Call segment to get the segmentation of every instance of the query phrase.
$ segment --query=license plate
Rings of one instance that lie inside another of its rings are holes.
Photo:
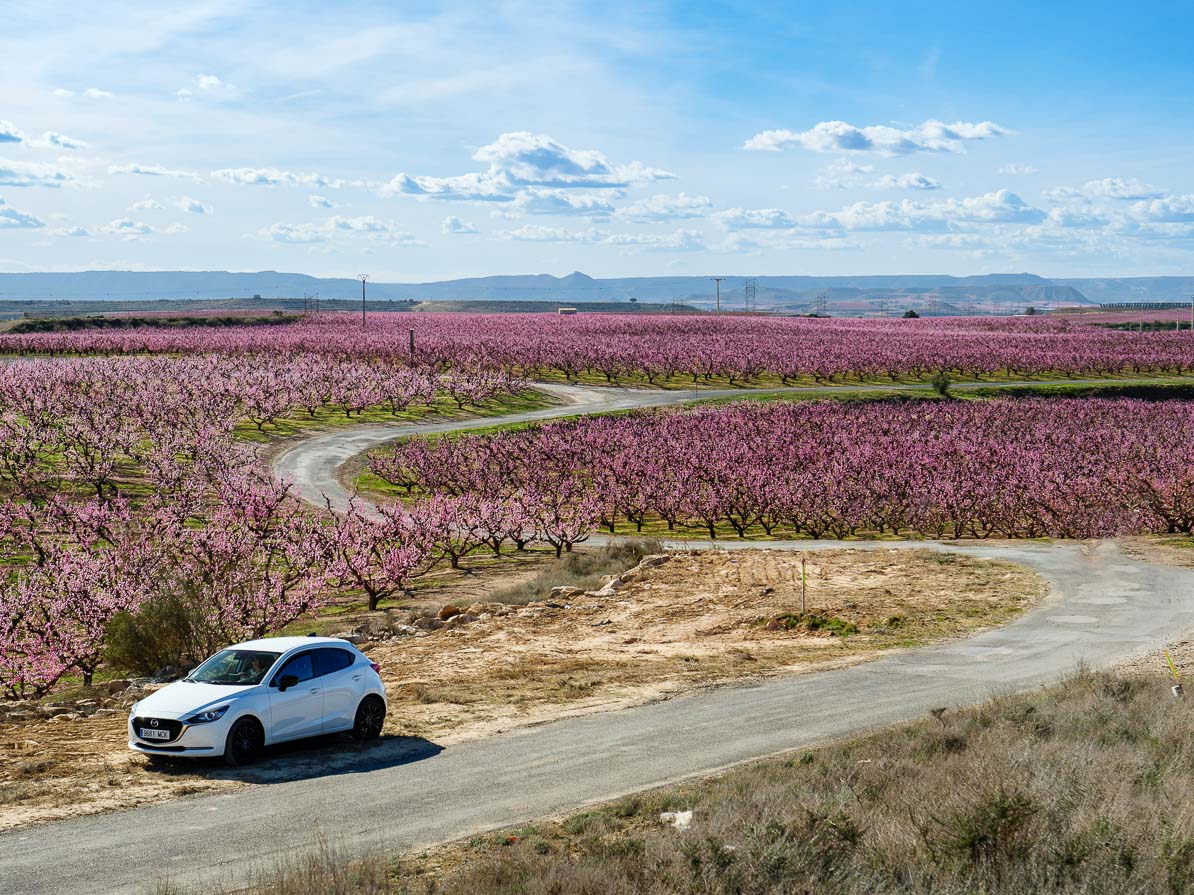
[[[138,733],[142,739],[151,740],[167,740],[171,737],[168,730],[155,729],[149,728],[141,728]]]

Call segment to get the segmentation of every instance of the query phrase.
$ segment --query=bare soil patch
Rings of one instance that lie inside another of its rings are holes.
[[[918,646],[1005,622],[1043,596],[1047,586],[1035,573],[1013,564],[929,551],[889,550],[810,552],[806,612],[801,616],[800,555],[763,550],[678,554],[604,595],[582,593],[519,606],[485,603],[468,607],[477,620],[362,645],[381,666],[391,701],[384,739],[362,748],[343,738],[281,749],[253,768],[233,771],[216,762],[183,762],[159,769],[126,749],[124,712],[74,720],[34,720],[0,723],[0,828],[144,804],[192,793],[226,790],[249,784],[337,773],[363,764],[407,761],[424,750],[567,716],[626,707],[706,687],[850,664],[888,650]]]

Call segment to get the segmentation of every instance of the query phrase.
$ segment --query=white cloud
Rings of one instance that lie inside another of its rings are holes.
[[[0,120],[0,143],[17,143],[21,142],[25,139],[25,135],[12,123],[6,120]]]
[[[677,251],[681,252],[702,251],[706,248],[704,236],[699,230],[681,229],[671,234],[613,234],[601,241],[607,245],[623,247],[631,252],[640,251]]]
[[[618,247],[632,253],[646,251],[699,251],[705,248],[704,235],[694,230],[679,230],[671,234],[653,234],[611,233],[595,228],[578,231],[535,225],[526,225],[515,230],[499,231],[498,235],[502,238],[524,242],[599,245]]]
[[[159,165],[148,165],[136,163],[131,163],[120,165],[113,165],[108,167],[108,173],[112,175],[128,175],[157,176],[197,180],[201,179],[197,173],[172,169]]]
[[[136,240],[155,233],[154,228],[147,224],[126,218],[120,218],[112,221],[108,224],[99,228],[101,232],[121,236],[128,240]]]
[[[1030,175],[1039,173],[1039,169],[1029,164],[1023,163],[1011,163],[1001,166],[996,173],[1008,175]]]
[[[614,210],[614,206],[606,198],[587,194],[570,193],[564,190],[530,189],[520,192],[514,203],[522,211],[530,214],[571,215],[604,218],[608,217]]]
[[[69,227],[62,227],[51,230],[51,234],[56,237],[63,238],[76,238],[89,237],[93,235],[87,228],[80,226],[71,226]]]
[[[344,186],[344,181],[339,179],[331,179],[314,172],[298,173],[280,170],[272,167],[262,168],[243,168],[222,169],[211,172],[212,177],[234,184],[245,185],[259,185],[272,186],[281,184],[332,189],[338,189]]]
[[[670,172],[649,168],[636,161],[623,166],[613,164],[604,154],[596,150],[572,150],[546,135],[526,132],[503,133],[495,142],[481,148],[473,156],[474,160],[490,163],[490,172],[499,172],[520,186],[577,187],[623,187],[633,184],[675,178]]]
[[[44,221],[34,215],[20,211],[8,205],[4,200],[0,197],[0,229],[38,229],[45,226]]]
[[[1089,181],[1078,187],[1061,187],[1045,191],[1044,195],[1048,198],[1062,200],[1077,198],[1090,199],[1109,199],[1133,201],[1164,198],[1164,191],[1133,178],[1108,177]]]
[[[278,223],[259,231],[258,235],[271,241],[288,244],[320,244],[329,243],[342,236],[359,236],[397,246],[426,246],[424,242],[398,228],[394,222],[380,220],[371,216],[365,216],[353,218],[334,216],[324,221],[295,224]]]
[[[71,97],[80,96],[90,99],[109,99],[114,98],[114,94],[108,91],[93,87],[85,89],[80,93],[72,89],[58,88],[53,91],[54,95],[60,97]]]
[[[735,254],[761,254],[769,251],[798,250],[837,251],[860,250],[862,245],[839,234],[804,234],[797,231],[773,230],[735,231],[727,235],[723,242],[713,247],[713,251],[720,253]]]
[[[1068,229],[1086,229],[1106,226],[1109,222],[1108,218],[1089,209],[1063,208],[1057,207],[1049,211],[1046,223],[1054,227]]]
[[[0,157],[0,186],[31,187],[35,186],[57,188],[64,183],[72,181],[73,177],[65,171],[50,164],[17,161]]]
[[[846,159],[838,159],[823,169],[813,180],[813,185],[818,189],[929,190],[941,189],[941,183],[933,178],[918,172],[910,172],[898,174],[890,174],[874,177],[874,166],[854,163]]]
[[[198,200],[188,196],[180,196],[173,202],[178,208],[188,213],[194,214],[205,215],[213,213],[211,207],[206,205]]]
[[[754,209],[732,208],[713,215],[713,219],[723,228],[731,231],[747,229],[790,229],[797,226],[796,221],[786,212],[780,209]]]
[[[311,207],[316,208],[332,209],[338,206],[330,200],[324,196],[312,195],[308,197],[308,203]]]
[[[942,189],[941,183],[933,178],[918,172],[908,172],[898,175],[888,174],[881,177],[875,182],[875,187],[881,189],[928,190]]]
[[[38,148],[52,148],[70,150],[87,149],[91,146],[87,142],[52,131],[46,131],[40,139],[30,144]],[[0,129],[2,129],[2,123],[0,123]]]
[[[190,232],[190,228],[181,223],[174,223],[164,229],[162,232],[168,235],[175,235]]]
[[[1194,221],[1194,193],[1184,195],[1171,195],[1146,201],[1140,201],[1133,204],[1130,209],[1131,216],[1139,221],[1165,223],[1182,223]]]
[[[455,216],[448,216],[442,221],[441,228],[442,233],[448,235],[456,235],[475,234],[479,232],[472,223],[466,222]]]
[[[1029,204],[1010,191],[1001,190],[972,197],[944,199],[936,202],[924,203],[910,200],[871,202],[863,201],[847,206],[836,212],[816,212],[801,219],[796,225],[808,229],[861,231],[938,230],[960,226],[1011,224],[1036,224],[1046,219],[1046,212]]]
[[[126,210],[131,211],[161,210],[165,207],[151,197],[147,196],[145,198],[130,205]]]
[[[193,87],[183,87],[176,91],[176,95],[179,100],[186,101],[198,93],[210,96],[222,95],[228,97],[234,97],[239,91],[235,86],[224,81],[219,76],[212,74],[198,74],[193,79],[191,83]]]
[[[990,121],[945,123],[931,119],[916,127],[904,129],[881,125],[857,127],[842,121],[822,121],[807,131],[799,132],[784,129],[763,131],[742,144],[746,150],[777,151],[800,147],[816,152],[871,152],[886,155],[902,155],[918,152],[964,152],[965,142],[1007,135],[1010,131]]]
[[[617,218],[637,223],[658,223],[676,220],[704,217],[712,207],[713,203],[708,196],[690,196],[682,192],[676,195],[658,194],[640,200],[622,208],[615,213]]]
[[[579,243],[594,244],[603,240],[607,234],[593,227],[583,231],[572,231],[564,229],[537,225],[526,225],[515,230],[499,231],[498,235],[504,238],[516,241],[551,243]]]
[[[648,167],[637,161],[622,165],[615,164],[598,150],[573,150],[545,135],[526,132],[504,133],[494,142],[478,149],[473,155],[473,160],[488,163],[488,170],[447,177],[417,176],[400,173],[379,189],[382,196],[407,195],[425,198],[473,201],[513,201],[520,192],[529,188],[566,189],[622,189],[628,186],[675,178],[670,172]]]

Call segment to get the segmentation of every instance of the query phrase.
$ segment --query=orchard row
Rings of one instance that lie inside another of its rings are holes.
[[[572,501],[573,511],[593,528],[692,528],[710,536],[786,533],[813,537],[916,533],[937,538],[1042,537],[1084,538],[1148,532],[1194,531],[1194,406],[1181,402],[1148,403],[1125,400],[1002,400],[977,402],[739,404],[729,407],[564,421],[493,435],[410,441],[369,459],[372,473],[411,492],[516,500],[527,494],[539,506],[545,494]]]
[[[352,314],[325,314],[285,326],[169,329],[102,330],[0,336],[0,350],[62,354],[109,353],[190,353],[245,354],[263,357],[321,354],[339,358],[372,359],[432,368],[505,370],[520,377],[538,378],[548,374],[576,378],[585,375],[604,381],[722,378],[737,383],[763,379],[828,381],[848,376],[883,378],[925,377],[941,372],[958,377],[1182,373],[1194,371],[1194,336],[1190,332],[1129,333],[1058,318],[957,318],[861,320],[688,316],[408,314],[387,313],[369,315],[366,327]]]

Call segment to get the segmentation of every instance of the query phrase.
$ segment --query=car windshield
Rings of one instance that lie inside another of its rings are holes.
[[[280,653],[235,649],[228,649],[220,652],[210,658],[192,672],[185,680],[209,684],[253,686],[259,684],[277,659]]]

